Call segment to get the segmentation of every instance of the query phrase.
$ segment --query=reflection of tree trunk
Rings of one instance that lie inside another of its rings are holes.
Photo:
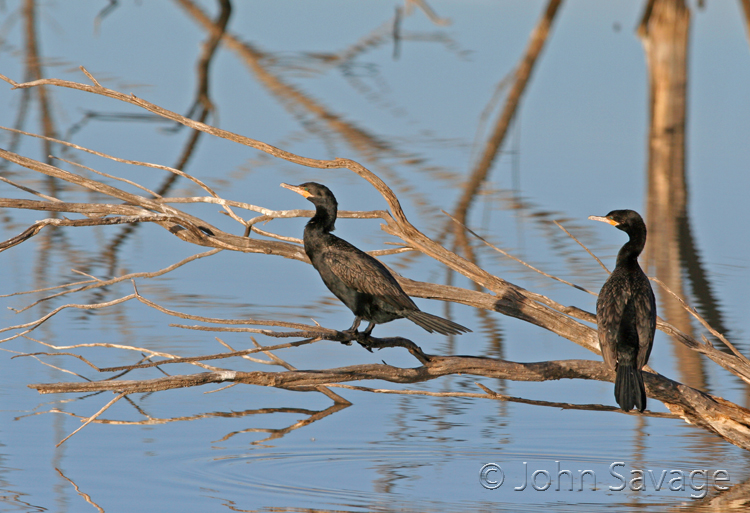
[[[657,277],[679,296],[685,297],[682,280],[680,236],[689,231],[687,216],[687,190],[685,172],[685,147],[687,60],[690,14],[684,0],[651,0],[647,6],[638,31],[645,50],[649,69],[651,122],[649,137],[648,186],[647,216],[649,223],[649,241],[646,251],[646,264],[655,264]],[[701,357],[681,344],[675,344],[674,348],[679,364],[682,382],[705,390],[705,378]],[[685,333],[693,333],[689,314],[673,299],[662,294],[661,306],[662,316]]]
[[[750,0],[741,0],[740,3],[744,13],[746,26],[748,34],[747,34],[750,39]]]
[[[27,76],[31,76],[33,80],[40,80],[44,78],[39,53],[36,32],[36,6],[34,0],[26,0],[23,10],[23,15],[25,20],[26,48],[26,54]],[[47,137],[56,138],[56,133],[52,117],[49,99],[46,87],[42,86],[37,90],[37,95],[39,103],[40,121],[43,128],[43,134]],[[44,147],[45,157],[45,162],[49,164],[52,162],[52,142],[43,139],[42,143]],[[56,195],[54,179],[50,179],[50,195]]]
[[[36,20],[36,0],[26,0],[23,6],[22,13],[24,21],[26,71],[25,76],[34,80],[40,80],[44,78],[39,51]],[[39,288],[45,282],[50,268],[51,251],[54,246],[55,229],[43,236],[35,256],[37,260],[34,273],[35,280]],[[42,85],[36,93],[39,109],[40,123],[43,133],[46,137],[55,138],[56,134],[50,105],[48,89]],[[42,140],[45,163],[51,164],[53,151],[52,144],[49,140]],[[46,182],[48,195],[57,196],[58,192],[57,180],[52,177],[47,177]],[[57,217],[58,213],[53,213],[52,217]]]
[[[206,122],[214,107],[209,95],[209,88],[210,68],[222,37],[225,32],[232,13],[231,0],[218,0],[220,9],[215,21],[211,22],[215,29],[211,31],[208,39],[204,44],[196,69],[198,86],[195,100],[186,117],[192,118],[202,123]],[[122,245],[140,225],[135,223],[125,227],[108,243],[102,256],[108,267],[108,276],[115,276],[117,270],[119,250]],[[173,167],[183,171],[194,155],[199,140],[202,136],[202,132],[198,130],[192,130],[186,144]],[[156,191],[157,195],[164,196],[169,192],[177,181],[179,175],[170,173]]]

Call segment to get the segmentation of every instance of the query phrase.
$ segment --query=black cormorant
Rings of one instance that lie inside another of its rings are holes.
[[[647,229],[644,221],[637,212],[630,210],[614,210],[603,217],[590,215],[589,219],[608,223],[627,233],[630,239],[619,251],[615,268],[602,287],[597,300],[597,321],[600,346],[605,363],[611,368],[616,370],[615,391],[616,401],[623,410],[630,411],[634,407],[643,412],[646,406],[646,397],[641,370],[648,360],[652,348],[656,324],[656,301],[649,281],[636,260],[646,244]]]
[[[383,264],[371,256],[332,234],[337,216],[337,202],[330,189],[318,183],[308,182],[295,187],[282,182],[281,186],[300,194],[315,205],[317,211],[304,229],[304,248],[313,266],[319,273],[328,289],[346,305],[355,315],[354,323],[347,331],[356,333],[362,319],[370,323],[364,331],[364,336],[369,336],[375,325],[401,318],[407,318],[429,332],[436,332],[446,335],[472,331],[467,328],[449,320],[421,311]]]

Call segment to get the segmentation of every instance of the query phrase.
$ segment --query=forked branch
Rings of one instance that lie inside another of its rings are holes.
[[[612,373],[599,362],[577,360],[521,363],[477,357],[425,355],[413,342],[398,338],[361,340],[349,334],[325,328],[271,320],[249,320],[237,321],[191,316],[162,307],[136,292],[112,302],[91,305],[67,304],[33,322],[1,329],[18,332],[0,342],[24,336],[66,308],[109,308],[134,299],[165,314],[212,324],[228,324],[232,327],[180,326],[191,329],[244,331],[274,337],[301,338],[300,342],[194,357],[163,356],[166,361],[125,366],[121,369],[164,365],[169,361],[201,365],[209,372],[139,381],[111,380],[82,383],[30,384],[42,393],[113,391],[124,395],[214,383],[236,383],[302,390],[372,378],[397,383],[418,383],[454,373],[524,381],[575,379],[613,380]],[[38,200],[0,199],[0,207],[80,214],[82,219],[47,219],[37,222],[17,236],[0,245],[0,250],[22,243],[49,225],[74,227],[147,222],[155,223],[187,243],[213,248],[202,256],[208,256],[219,250],[252,252],[308,261],[298,241],[258,229],[255,225],[280,217],[310,215],[304,211],[278,212],[221,198],[205,184],[183,172],[161,166],[165,170],[190,179],[209,194],[204,198],[166,198],[139,187],[147,196],[135,193],[1,149],[0,157],[31,170],[113,198],[111,203],[66,203],[51,195]],[[574,306],[567,306],[501,279],[432,240],[409,223],[394,192],[377,176],[356,161],[345,159],[319,160],[302,157],[264,143],[197,122],[136,97],[105,88],[87,73],[94,86],[50,78],[21,84],[0,76],[17,89],[45,85],[73,89],[126,102],[199,131],[260,150],[280,159],[316,169],[347,168],[366,180],[380,193],[390,210],[367,213],[346,213],[352,217],[377,217],[385,221],[381,228],[402,240],[405,246],[395,251],[414,250],[424,253],[484,288],[486,292],[397,278],[409,295],[458,303],[520,319],[543,328],[599,354],[596,330],[587,323],[595,323],[595,316]],[[240,356],[298,346],[323,339],[345,342],[356,341],[370,349],[385,347],[405,347],[420,361],[420,367],[404,369],[387,365],[361,365],[325,370],[297,370],[288,366],[281,372],[241,372],[208,366],[204,361]],[[655,373],[645,374],[649,396],[663,402],[674,413],[689,422],[701,426],[746,449],[750,449],[750,411],[720,398],[692,389]],[[681,332],[669,324],[660,321],[659,328],[704,355],[750,383],[750,364],[742,354],[726,354]],[[271,237],[276,240],[231,234],[222,230],[174,205],[204,202],[219,204],[238,224],[242,232]],[[48,297],[112,285],[115,279],[93,278]],[[250,220],[242,219],[233,209],[245,209],[261,214]],[[280,331],[268,328],[281,327],[296,331]],[[106,158],[115,158],[78,147]],[[159,166],[130,161],[134,165]],[[488,398],[498,399],[488,392]]]

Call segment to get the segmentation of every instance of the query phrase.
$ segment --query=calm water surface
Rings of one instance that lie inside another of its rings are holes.
[[[81,422],[112,400],[112,394],[41,396],[26,384],[81,380],[62,368],[95,380],[103,377],[70,355],[11,358],[18,353],[52,351],[37,341],[60,346],[84,343],[126,344],[186,356],[225,351],[211,333],[169,327],[178,320],[133,301],[100,311],[65,310],[33,332],[0,345],[0,508],[4,511],[93,511],[83,494],[105,511],[600,511],[725,510],[732,497],[743,497],[749,477],[747,452],[683,421],[462,398],[392,395],[333,389],[353,404],[338,408],[324,395],[241,385],[214,393],[216,386],[132,395],[107,410],[102,417],[56,448]],[[414,226],[436,239],[448,222],[439,209],[452,210],[505,96],[492,97],[519,60],[546,2],[430,2],[440,20],[432,22],[421,9],[402,6],[399,44],[393,45],[393,4],[285,1],[235,4],[228,31],[256,51],[254,63],[227,46],[219,48],[210,69],[210,95],[217,109],[212,124],[311,158],[352,157],[392,186]],[[502,152],[473,208],[469,223],[495,244],[551,274],[596,291],[607,277],[597,263],[551,222],[559,220],[611,268],[624,234],[585,219],[619,207],[645,211],[648,116],[647,73],[643,48],[634,32],[643,3],[573,1],[562,4]],[[691,3],[687,143],[688,211],[694,246],[707,283],[699,286],[677,262],[686,297],[747,354],[750,349],[747,290],[750,285],[750,240],[746,234],[750,121],[750,48],[739,3],[709,1],[703,10]],[[77,67],[83,64],[104,86],[134,94],[171,110],[186,114],[195,96],[197,63],[207,34],[178,3],[123,2],[99,19],[103,3],[65,3],[36,6],[36,33],[45,76],[87,82]],[[211,318],[268,318],[346,328],[352,314],[331,296],[310,266],[275,256],[222,252],[152,280],[138,279],[139,293],[167,308]],[[131,272],[155,271],[205,250],[180,241],[157,226],[140,226],[117,243],[122,227],[51,229],[1,254],[2,295],[83,280],[72,268],[103,279]],[[278,184],[323,181],[334,191],[343,210],[384,209],[386,203],[366,182],[347,170],[321,171],[288,164],[234,143],[203,137],[184,170],[212,185],[220,196],[278,210],[310,207]],[[174,166],[191,135],[162,121],[132,118],[136,108],[82,92],[49,88],[56,136],[123,158]],[[431,353],[483,355],[518,361],[598,358],[577,345],[519,320],[419,299],[422,309],[450,317],[475,331],[462,337],[431,336],[404,320],[377,327],[376,335],[409,337]],[[435,392],[481,392],[476,382],[506,394],[537,400],[614,405],[611,383],[580,381],[530,383],[452,376],[408,387],[367,381],[362,386]],[[660,373],[747,406],[747,387],[708,360],[684,360],[671,339],[658,332],[650,364]],[[323,342],[277,353],[298,369],[316,369],[381,362],[410,368],[419,364],[405,352],[389,349],[371,354],[358,347]],[[486,248],[477,246],[479,264],[494,274],[567,305],[594,312],[595,297],[554,282]],[[25,78],[25,2],[4,3],[0,73],[20,82]],[[50,300],[20,314],[1,309],[2,328],[35,320],[59,305],[109,302],[133,292],[130,283]],[[157,190],[166,174],[54,147],[53,153]],[[33,99],[24,118],[22,92],[0,85],[0,124],[40,133],[38,100]],[[728,492],[668,489],[672,470],[727,470],[731,487]],[[339,220],[337,234],[366,250],[381,249],[394,240],[373,220]],[[409,278],[445,283],[446,269],[425,256],[385,256],[385,262]],[[141,353],[91,347],[75,351],[101,367],[136,363]],[[644,491],[618,490],[615,462],[621,475],[638,468],[667,476],[660,491],[647,476]],[[46,213],[5,209],[1,214],[2,240],[18,234]],[[239,226],[209,204],[181,207],[234,234]],[[46,180],[11,164],[0,172],[25,186],[51,194]],[[481,487],[478,472],[488,462],[503,468],[505,482],[495,491]],[[290,237],[300,237],[305,219],[277,219],[262,228]],[[24,137],[13,151],[42,161],[46,153],[38,140]],[[56,194],[67,202],[106,200],[66,184]],[[23,308],[46,293],[0,298],[3,307]],[[222,332],[221,339],[237,350],[253,346],[247,335]],[[278,370],[236,358],[221,365],[238,370]],[[168,196],[204,195],[184,179],[173,186]],[[129,374],[125,379],[149,379],[163,375],[150,368]],[[32,198],[2,182],[2,197]],[[193,366],[176,365],[163,369],[171,374],[197,372]],[[596,476],[596,488],[579,478],[586,469]],[[3,132],[0,147],[10,148],[13,136]],[[648,408],[662,413],[667,409],[652,398]],[[464,278],[453,276],[453,285],[472,288]],[[215,3],[202,2],[201,7],[215,17]]]

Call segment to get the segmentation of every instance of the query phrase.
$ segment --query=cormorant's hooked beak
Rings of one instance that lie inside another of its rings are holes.
[[[306,198],[308,198],[313,195],[303,187],[290,185],[285,183],[281,183],[280,186],[284,188],[288,189],[301,195]]]
[[[604,222],[613,226],[619,226],[617,225],[621,224],[614,220],[607,217],[597,216],[593,216],[593,215],[588,217],[589,220],[599,221]]]

